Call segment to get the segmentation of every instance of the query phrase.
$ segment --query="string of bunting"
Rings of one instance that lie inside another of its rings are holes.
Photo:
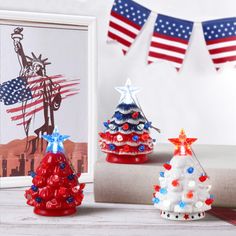
[[[150,64],[162,60],[167,61],[170,63],[179,71],[183,65],[184,59],[188,49],[194,26],[194,22],[176,18],[158,13],[157,15],[149,48],[147,63]],[[152,11],[149,9],[131,0],[115,0],[111,9],[108,33],[108,38],[107,42],[117,42],[121,46],[124,56],[128,52],[137,37],[141,32],[147,21]],[[207,49],[212,60],[215,66],[216,70],[220,69],[225,63],[229,63],[236,67],[236,17],[228,18],[206,21],[201,23]]]

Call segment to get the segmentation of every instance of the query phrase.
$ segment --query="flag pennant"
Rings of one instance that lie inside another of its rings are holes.
[[[150,10],[146,8],[131,0],[115,0],[111,12],[108,33],[108,42],[117,41],[121,46],[122,50],[125,55],[133,43],[143,27],[149,16],[151,12]]]
[[[207,21],[203,22],[202,25],[205,40],[207,48],[214,64],[217,70],[221,68],[226,62],[233,63],[231,64],[236,65],[236,19],[235,17],[233,18],[229,18]]]
[[[183,63],[184,59],[189,43],[193,28],[193,22],[175,18],[166,15],[158,14],[156,19],[155,24],[148,55],[148,64],[158,61],[162,60],[170,62],[178,71],[181,67]]]

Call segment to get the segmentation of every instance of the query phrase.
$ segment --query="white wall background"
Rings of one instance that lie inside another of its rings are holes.
[[[138,98],[147,117],[163,131],[161,135],[154,134],[160,142],[167,142],[167,137],[175,137],[178,133],[180,128],[184,127],[189,136],[199,137],[198,143],[209,144],[236,144],[236,70],[228,68],[221,72],[216,72],[205,47],[200,24],[195,24],[191,45],[182,71],[177,74],[174,68],[165,63],[158,63],[147,66],[145,60],[155,17],[151,17],[141,36],[136,42],[129,54],[125,57],[116,45],[107,45],[105,41],[110,9],[114,0],[16,0],[0,0],[0,10],[7,10],[29,11],[83,15],[92,15],[97,17],[98,33],[98,94],[99,128],[102,129],[102,121],[110,118],[119,99],[119,95],[113,88],[124,84],[127,76],[131,77],[134,84],[142,88]],[[150,8],[154,11],[180,18],[197,21],[236,16],[236,0],[136,0],[136,1]]]

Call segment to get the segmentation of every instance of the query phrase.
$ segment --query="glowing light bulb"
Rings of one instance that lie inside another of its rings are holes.
[[[185,148],[182,144],[180,148],[180,153],[181,155],[185,155]]]
[[[42,136],[48,143],[46,151],[48,152],[57,153],[59,152],[64,153],[64,147],[63,142],[69,138],[69,136],[67,135],[61,135],[59,132],[57,127],[55,127],[52,134],[48,135],[50,134],[42,135]]]
[[[186,156],[187,155],[192,155],[192,151],[191,150],[190,145],[198,139],[194,138],[188,138],[186,135],[184,130],[182,129],[180,132],[179,137],[177,138],[170,138],[169,141],[172,142],[175,146],[175,150],[174,155]]]

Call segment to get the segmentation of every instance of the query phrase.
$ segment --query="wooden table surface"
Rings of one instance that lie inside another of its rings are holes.
[[[24,188],[0,189],[0,236],[11,236],[16,235],[21,236],[28,235],[47,236],[51,235],[58,236],[72,236],[76,235],[81,236],[98,235],[120,235],[118,236],[131,235],[133,236],[138,235],[167,235],[172,236],[176,235],[181,236],[181,235],[202,236],[204,235],[225,236],[229,235],[236,236],[236,227],[232,225],[207,214],[204,220],[189,222],[182,222],[168,221],[160,218],[158,210],[154,209],[153,206],[147,205],[117,204],[95,203],[93,199],[93,187],[90,183],[85,190],[85,198],[82,206],[78,208],[77,214],[65,217],[43,217],[34,214],[32,207],[26,205],[24,197]]]

